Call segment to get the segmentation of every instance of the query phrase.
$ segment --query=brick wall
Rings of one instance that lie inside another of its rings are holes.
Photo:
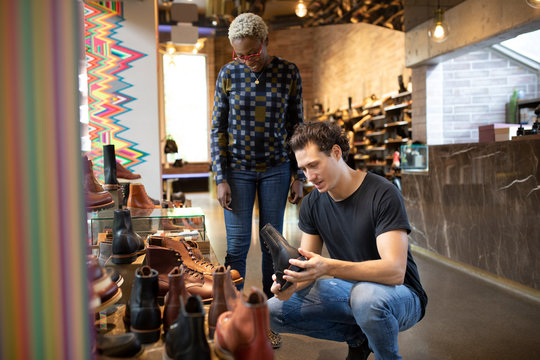
[[[322,27],[280,30],[270,32],[268,50],[269,54],[281,57],[294,63],[299,67],[303,82],[305,114],[308,120],[312,115],[312,105],[318,102],[331,111],[348,106],[348,96],[352,97],[353,103],[360,104],[364,98],[373,94],[380,96],[398,89],[397,76],[403,73],[406,83],[411,75],[411,71],[405,68],[404,55],[404,33],[373,25],[360,23],[356,24],[331,25]],[[215,69],[214,79],[222,65],[229,61],[232,49],[227,37],[214,39]],[[214,83],[211,90],[213,94]]]
[[[537,72],[530,70],[522,65],[489,48],[477,50],[442,63],[436,66],[426,66],[413,69],[413,87],[416,91],[413,95],[413,133],[415,137],[414,126],[424,124],[427,130],[426,139],[419,139],[431,144],[465,143],[478,141],[478,126],[483,125],[506,122],[506,105],[510,99],[514,89],[523,91],[524,98],[537,98],[540,94],[539,81],[540,77]],[[415,117],[415,107],[427,107],[423,118],[421,112],[417,110]],[[425,90],[420,89],[423,80],[425,85]]]

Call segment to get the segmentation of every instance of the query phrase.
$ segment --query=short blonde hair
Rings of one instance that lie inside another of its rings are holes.
[[[264,21],[261,17],[255,14],[251,13],[244,13],[239,15],[234,19],[229,27],[228,34],[229,39],[232,44],[232,40],[248,37],[256,38],[262,41],[266,40],[268,36],[268,30],[267,26]]]

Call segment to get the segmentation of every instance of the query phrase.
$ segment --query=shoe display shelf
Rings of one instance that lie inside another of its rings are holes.
[[[186,208],[170,208],[142,209],[130,208],[132,222],[134,231],[144,238],[150,234],[160,233],[170,236],[182,236],[188,239],[196,241],[199,245],[203,253],[207,253],[209,249],[209,243],[206,236],[206,231],[205,216],[203,210],[198,207],[188,207]],[[111,231],[113,226],[114,214],[114,209],[91,213],[89,213],[88,221],[91,243],[92,246],[97,245],[100,239],[104,238],[106,233]]]
[[[356,168],[371,171],[390,178],[400,177],[400,170],[392,167],[395,152],[400,150],[400,145],[407,144],[411,136],[411,92],[407,91],[390,96],[372,102],[362,108],[362,117],[353,125],[355,153],[354,157]]]

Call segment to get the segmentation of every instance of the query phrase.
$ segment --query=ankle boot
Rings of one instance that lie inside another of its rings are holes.
[[[111,194],[105,191],[96,179],[93,170],[92,162],[87,158],[89,157],[85,156],[83,157],[84,183],[85,201],[87,209],[91,211],[95,211],[104,209],[109,208],[114,206],[114,202]]]
[[[147,264],[159,273],[158,277],[159,289],[158,296],[162,297],[166,295],[170,287],[168,274],[175,268],[182,265],[182,259],[179,253],[172,249],[151,245],[146,248],[146,258]],[[212,278],[207,277],[200,273],[194,271],[183,266],[183,275],[185,287],[189,295],[199,295],[206,302],[212,300]]]
[[[187,302],[188,294],[185,286],[183,270],[182,267],[175,267],[168,273],[169,287],[169,292],[165,295],[163,317],[163,327],[165,336],[168,331],[170,326],[177,318],[180,310],[180,297]]]
[[[190,296],[184,305],[184,300],[180,297],[180,313],[176,321],[172,324],[166,337],[166,343],[163,355],[163,359],[188,360],[211,360],[210,348],[205,336],[204,327],[204,309],[200,297],[196,296]]]
[[[216,326],[215,341],[215,346],[216,352],[220,358],[224,359],[247,360],[268,360],[273,359],[273,349],[268,337],[269,327],[269,314],[265,295],[258,289],[253,288],[246,301],[239,296],[236,306],[234,310],[225,312],[220,315]]]
[[[126,218],[128,216],[131,220],[130,213],[123,210],[114,210],[113,230],[112,253],[111,257],[113,264],[129,264],[136,260],[139,252],[140,244],[140,237],[127,227]]]
[[[107,357],[130,358],[136,357],[142,354],[142,348],[140,343],[136,336],[132,333],[125,333],[127,334],[104,335],[99,333],[96,337],[96,346],[97,354],[102,355]]]
[[[289,259],[307,260],[305,257],[301,256],[297,249],[290,246],[284,237],[270,224],[266,224],[260,231],[260,237],[264,242],[271,253],[276,280],[281,286],[281,291],[289,287],[292,284],[283,279],[284,270],[287,269],[297,272],[303,271],[305,269],[289,264]]]
[[[148,209],[154,209],[155,207],[154,203],[147,194],[145,190],[144,185],[140,183],[130,183],[129,196],[127,202],[127,207],[133,208]]]
[[[128,209],[123,209],[124,213],[124,217],[125,225],[127,232],[137,239],[138,245],[138,255],[142,255],[145,251],[145,243],[141,236],[136,233],[133,228],[132,218],[131,215],[131,211]]]
[[[116,162],[116,170],[117,178],[120,179],[129,181],[132,180],[136,180],[141,178],[141,175],[133,173],[122,165],[117,161]]]
[[[230,267],[219,266],[213,273],[213,299],[208,314],[208,320],[209,338],[213,340],[216,325],[219,315],[227,311],[233,311],[236,304],[236,299],[238,295],[230,274]]]
[[[212,278],[213,272],[216,270],[217,266],[202,259],[197,257],[191,247],[180,237],[153,236],[149,236],[148,240],[149,244],[173,249],[180,254],[184,267],[203,274],[207,277]],[[236,285],[244,281],[237,270],[230,270],[231,278]]]
[[[142,266],[136,270],[131,295],[126,310],[125,322],[141,343],[151,343],[159,340],[161,323],[161,311],[157,302],[158,284],[158,274],[156,270],[152,269],[148,266]]]

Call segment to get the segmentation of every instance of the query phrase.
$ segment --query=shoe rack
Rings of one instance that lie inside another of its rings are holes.
[[[411,136],[411,92],[407,91],[376,100],[372,95],[372,100],[356,111],[362,115],[358,118],[352,118],[354,135],[353,139],[354,151],[354,162],[357,169],[367,170],[391,178],[400,176],[400,169],[392,166],[395,151],[400,151],[400,146],[408,143]]]

